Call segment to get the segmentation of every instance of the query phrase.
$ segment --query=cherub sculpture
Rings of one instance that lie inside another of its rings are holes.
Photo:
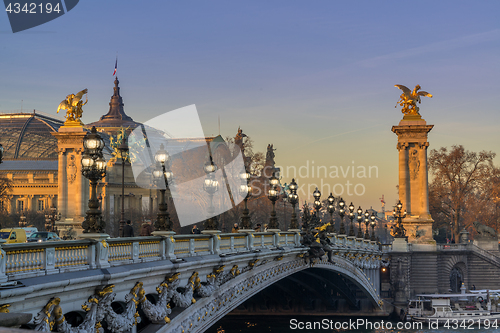
[[[400,95],[400,99],[397,103],[404,108],[401,110],[404,115],[416,115],[420,116],[419,109],[416,105],[417,102],[421,104],[421,100],[420,96],[428,97],[432,98],[431,94],[425,91],[417,91],[421,89],[420,85],[416,85],[413,91],[405,86],[401,85],[394,85],[404,92]]]
[[[88,98],[86,95],[86,100],[84,104],[82,100],[83,95],[88,93],[88,89],[84,89],[76,94],[69,94],[59,105],[57,109],[57,114],[61,110],[66,110],[66,122],[81,123],[80,119],[82,116],[82,107],[87,104]]]

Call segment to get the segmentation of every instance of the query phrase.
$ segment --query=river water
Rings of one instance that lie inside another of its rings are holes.
[[[449,327],[433,327],[426,323],[419,323],[390,321],[386,318],[371,318],[302,316],[226,316],[213,325],[207,332],[209,333],[266,332],[280,333],[289,332],[325,333],[332,332],[375,333],[420,333],[424,332],[441,333],[461,332],[500,333],[500,328],[489,327],[491,328],[480,327],[463,323],[461,328],[461,323],[450,323]]]

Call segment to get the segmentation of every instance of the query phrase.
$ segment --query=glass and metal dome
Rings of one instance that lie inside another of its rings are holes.
[[[15,159],[31,160],[36,159],[53,159],[57,160],[58,156],[57,151],[57,139],[51,133],[58,131],[59,127],[63,125],[64,121],[45,115],[38,113],[37,114],[34,109],[33,113],[0,113],[0,142],[4,148],[4,160]]]

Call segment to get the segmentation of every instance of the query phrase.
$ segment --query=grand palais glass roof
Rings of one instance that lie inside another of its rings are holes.
[[[4,148],[4,159],[57,159],[57,139],[50,133],[58,131],[59,127],[63,125],[64,121],[53,118],[49,116],[43,115],[34,111],[33,113],[0,113],[0,142]]]

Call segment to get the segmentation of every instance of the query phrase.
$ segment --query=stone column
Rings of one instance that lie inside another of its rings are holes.
[[[421,211],[420,216],[423,218],[432,219],[429,210],[429,199],[428,180],[428,176],[427,153],[427,148],[430,144],[427,142],[425,142],[420,145],[419,156],[422,171],[420,175],[421,186],[423,191],[421,201]]]
[[[398,143],[397,148],[399,152],[399,197],[402,203],[404,208],[409,212],[411,211],[411,206],[409,193],[409,178],[408,171],[406,167],[408,164],[408,151],[407,153],[408,143]]]
[[[400,122],[398,126],[393,126],[392,130],[398,137],[399,163],[399,197],[403,206],[403,210],[407,210],[407,217],[402,221],[407,234],[409,243],[416,244],[411,248],[414,250],[435,250],[435,242],[432,235],[432,225],[433,221],[429,213],[427,155],[427,148],[429,144],[427,140],[428,134],[434,125],[427,125],[425,120],[419,117],[409,117],[406,115]]]
[[[63,185],[66,178],[66,166],[67,168],[66,161],[66,149],[62,148],[59,148],[58,155],[58,201],[57,206],[58,210],[61,214],[61,219],[65,220],[68,214],[67,209],[67,187]]]

